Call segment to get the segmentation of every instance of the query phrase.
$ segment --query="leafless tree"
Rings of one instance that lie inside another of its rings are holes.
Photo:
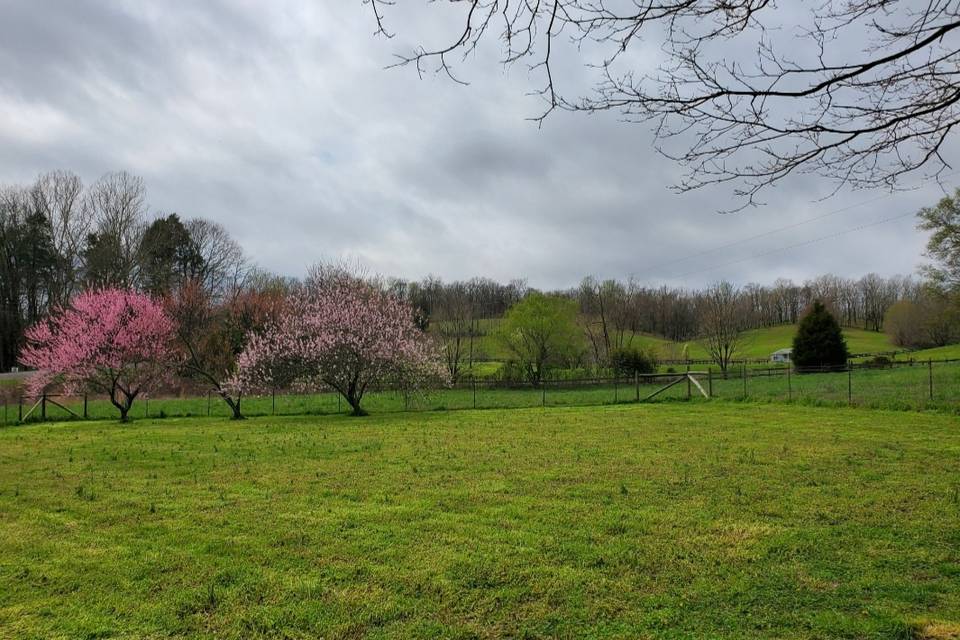
[[[960,36],[960,8],[955,0],[825,0],[811,4],[751,0],[459,0],[440,4],[462,12],[462,22],[441,46],[400,53],[398,65],[414,65],[420,73],[434,70],[462,83],[453,66],[489,38],[500,38],[504,64],[525,63],[541,77],[537,90],[547,105],[537,121],[557,109],[588,112],[619,111],[626,121],[652,121],[659,150],[689,170],[678,188],[684,190],[717,183],[731,183],[743,206],[756,203],[761,189],[797,172],[815,173],[835,182],[836,187],[897,187],[903,176],[921,171],[936,177],[948,166],[940,148],[960,119],[960,86],[956,81]],[[555,67],[565,59],[568,47],[596,73],[595,91],[568,97]],[[380,34],[391,35],[388,25],[390,0],[364,0],[372,9]],[[650,43],[659,43],[659,60],[654,50]]]
[[[76,174],[66,171],[53,171],[41,175],[30,190],[35,209],[43,214],[49,222],[53,244],[60,262],[49,294],[51,305],[63,305],[79,290],[83,251],[88,235],[91,229],[91,209],[85,205],[82,180]]]
[[[85,251],[85,264],[86,278],[89,284],[128,287],[136,284],[139,243],[146,224],[147,208],[145,198],[145,188],[142,178],[123,171],[106,174],[91,186],[86,195],[85,205],[92,220],[94,232],[89,239]]]
[[[743,310],[743,296],[730,282],[718,282],[702,292],[697,299],[697,312],[700,325],[700,342],[713,361],[725,372],[735,358],[745,347],[745,320]]]
[[[235,293],[242,288],[252,269],[252,265],[241,247],[221,224],[200,218],[196,218],[187,221],[185,225],[198,250],[202,263],[197,278],[209,295],[216,299],[222,299]]]
[[[610,349],[610,329],[608,321],[608,296],[603,283],[599,282],[596,278],[590,276],[583,279],[577,292],[581,319],[585,335],[589,343],[596,363],[601,364],[607,361]]]
[[[468,283],[455,282],[442,288],[434,301],[432,324],[436,333],[441,338],[447,369],[454,383],[461,377],[464,360],[470,358],[472,351],[471,347],[477,308]]]
[[[612,352],[630,346],[636,334],[641,331],[641,314],[639,289],[634,281],[630,280],[625,283],[611,279],[600,281],[593,277],[587,277],[582,282],[576,294],[580,305],[581,317],[584,331],[593,352],[595,362],[599,364],[607,364]]]

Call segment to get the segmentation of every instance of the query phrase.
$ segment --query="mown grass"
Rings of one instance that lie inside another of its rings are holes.
[[[891,638],[950,637],[960,622],[960,432],[950,416],[757,405],[684,404],[382,415],[358,420],[340,416],[260,419],[239,423],[210,419],[31,425],[0,430],[0,638],[169,637],[250,638]]]

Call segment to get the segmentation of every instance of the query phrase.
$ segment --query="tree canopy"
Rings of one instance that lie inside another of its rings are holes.
[[[145,294],[127,290],[106,289],[82,292],[66,308],[57,309],[47,318],[33,325],[26,333],[27,343],[20,356],[23,363],[39,371],[29,379],[28,388],[34,394],[46,393],[51,386],[61,385],[66,393],[88,390],[107,394],[119,411],[122,421],[126,421],[131,406],[140,393],[159,385],[172,371],[176,356],[173,348],[174,324],[158,301]]]
[[[923,208],[918,214],[919,220],[919,229],[932,232],[926,247],[926,255],[932,259],[935,263],[923,266],[923,271],[935,285],[949,292],[960,293],[960,189],[957,189],[953,196],[947,196],[941,199],[936,206]]]
[[[577,359],[583,350],[583,333],[577,322],[578,304],[573,300],[553,295],[532,292],[508,310],[498,330],[499,339],[521,365],[529,381],[535,384],[541,384],[548,369]]]
[[[413,309],[408,303],[358,278],[342,273],[326,272],[326,279],[300,288],[290,296],[286,304],[286,312],[264,331],[251,336],[245,349],[238,357],[238,372],[233,386],[241,388],[287,387],[292,384],[320,382],[338,391],[351,406],[353,415],[366,415],[361,403],[365,394],[374,384],[397,383],[411,389],[428,378],[446,379],[446,370],[436,345],[415,325]]]

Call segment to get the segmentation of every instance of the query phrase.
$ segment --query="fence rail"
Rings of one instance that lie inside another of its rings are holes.
[[[572,378],[552,377],[539,384],[472,379],[462,380],[448,387],[412,393],[400,386],[383,385],[366,393],[363,406],[370,412],[419,411],[495,408],[543,407],[669,401],[705,402],[708,398],[857,406],[894,409],[941,409],[960,413],[960,359],[935,361],[897,361],[880,367],[861,364],[800,370],[786,366],[762,368],[738,367],[723,372],[716,369],[626,376],[599,376]],[[3,400],[2,425],[10,425],[27,421],[117,418],[118,413],[105,396],[93,395],[67,397],[53,394],[39,397],[7,394]],[[350,410],[339,394],[322,389],[309,392],[276,391],[244,397],[241,406],[245,416],[338,414]],[[210,416],[229,417],[229,408],[213,393],[172,396],[141,396],[131,411],[130,418]]]

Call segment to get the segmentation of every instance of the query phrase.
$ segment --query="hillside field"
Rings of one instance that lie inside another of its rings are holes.
[[[915,351],[907,354],[898,355],[898,359],[906,359],[913,358],[919,360],[925,360],[930,359],[934,360],[955,359],[960,359],[960,344],[954,344],[945,346]]]
[[[653,405],[389,414],[354,420],[343,416],[254,419],[241,423],[212,419],[141,420],[127,426],[112,422],[50,423],[0,429],[0,637],[23,638],[314,638],[949,638],[960,631],[960,441],[955,416],[735,403]]]
[[[751,359],[768,359],[771,353],[779,349],[791,347],[796,325],[791,324],[752,330],[746,333],[741,352],[735,357]],[[486,360],[508,360],[511,355],[494,333],[499,321],[487,320],[480,325],[485,334],[474,339],[474,354],[477,361],[474,368],[477,377],[491,377],[500,369],[498,364]],[[676,343],[661,337],[647,334],[635,334],[632,344],[652,350],[660,360],[684,360],[684,347],[687,351],[687,358],[694,360],[704,360],[710,358],[704,348],[696,341]],[[866,354],[881,353],[903,350],[894,345],[885,333],[853,328],[843,328],[849,351],[854,354]],[[960,344],[950,348],[960,354]]]

